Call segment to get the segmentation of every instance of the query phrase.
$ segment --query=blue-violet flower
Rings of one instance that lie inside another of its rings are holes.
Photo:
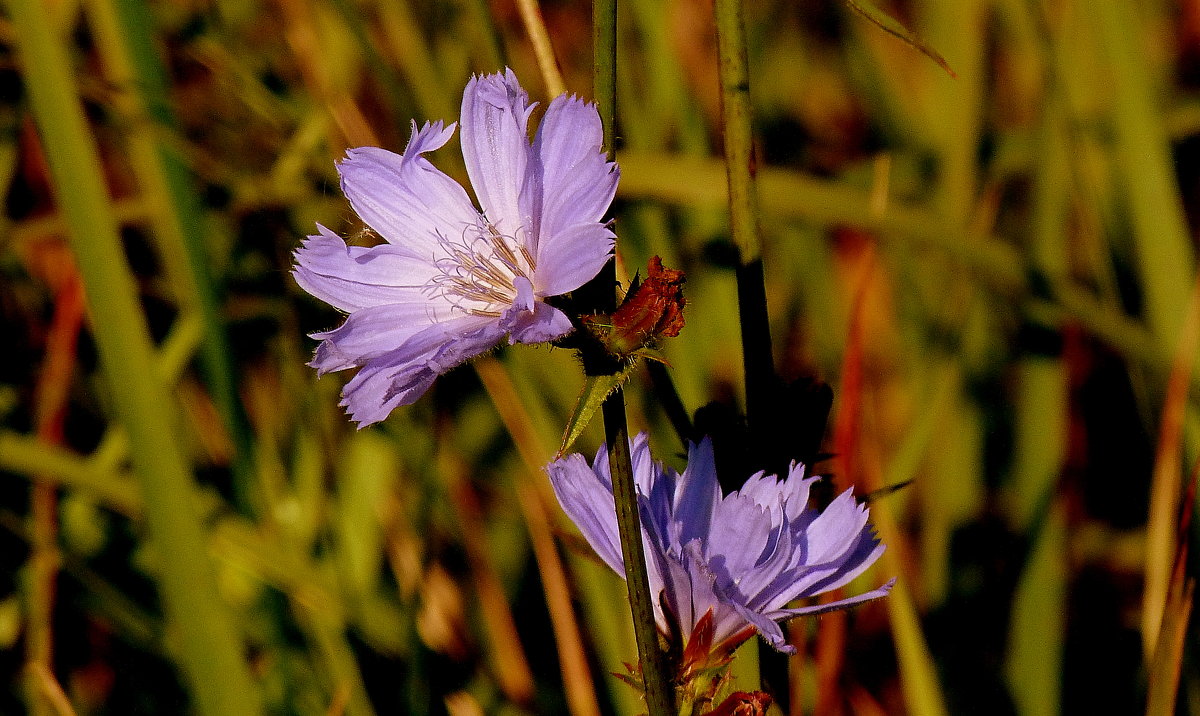
[[[461,143],[466,169],[479,205],[478,210],[460,185],[421,156],[446,144],[455,130],[439,121],[416,127],[402,156],[373,146],[350,149],[338,166],[343,192],[357,214],[385,242],[371,247],[350,246],[323,225],[295,253],[294,278],[306,291],[350,315],[340,327],[311,336],[321,341],[311,365],[321,374],[356,367],[362,368],[345,386],[342,404],[361,427],[384,419],[395,407],[415,402],[440,374],[495,347],[507,336],[509,343],[536,343],[558,339],[572,330],[571,320],[542,299],[572,291],[594,277],[610,257],[615,236],[601,220],[614,196],[620,172],[602,151],[602,126],[595,106],[565,94],[552,100],[531,143],[527,128],[533,105],[510,69],[501,74],[472,77],[464,91],[461,112]]]
[[[698,445],[689,445],[687,467],[681,475],[653,460],[644,433],[631,440],[631,453],[650,582],[659,630],[669,639],[674,633],[683,639],[683,654],[698,667],[719,665],[735,647],[758,631],[777,651],[792,652],[777,621],[838,609],[885,596],[894,581],[866,593],[823,604],[789,608],[787,603],[840,588],[867,569],[884,551],[868,523],[868,510],[846,490],[821,511],[808,507],[810,484],[821,478],[805,476],[805,466],[793,463],[786,481],[761,472],[751,476],[739,490],[723,496],[717,479],[711,442],[706,438]],[[560,504],[602,560],[623,577],[624,571],[606,449],[600,448],[591,467],[582,454],[571,454],[546,467]],[[689,641],[703,641],[699,655]]]

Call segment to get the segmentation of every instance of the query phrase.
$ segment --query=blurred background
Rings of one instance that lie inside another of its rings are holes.
[[[572,353],[548,347],[505,349],[443,377],[422,400],[359,432],[337,406],[344,373],[315,379],[308,333],[335,327],[342,318],[290,279],[291,253],[319,221],[347,237],[368,238],[338,188],[334,162],[352,145],[403,149],[412,119],[454,119],[469,74],[511,66],[535,100],[549,101],[520,8],[509,0],[9,0],[0,28],[0,321],[0,714],[634,714],[637,694],[610,675],[635,657],[622,583],[597,562],[558,509],[540,467],[553,456],[582,383]],[[785,378],[828,381],[835,396],[816,471],[861,494],[912,481],[870,503],[888,554],[855,587],[901,578],[891,597],[850,612],[792,623],[793,658],[741,651],[739,684],[762,678],[785,714],[1200,714],[1188,546],[1200,534],[1189,517],[1200,438],[1194,245],[1200,206],[1200,1],[900,0],[879,4],[945,57],[955,76],[835,0],[754,1],[746,7],[767,287],[777,367]],[[728,233],[712,6],[707,0],[623,0],[619,7],[617,136],[622,180],[614,210],[624,277],[655,256],[687,272],[687,327],[663,349],[685,408],[740,403],[742,387],[732,248]],[[539,8],[568,91],[591,97],[591,7],[557,0]],[[682,447],[642,373],[628,388],[633,429],[648,429],[658,456],[681,468]],[[465,183],[456,139],[432,160]],[[575,446],[590,454],[604,438],[595,424]]]

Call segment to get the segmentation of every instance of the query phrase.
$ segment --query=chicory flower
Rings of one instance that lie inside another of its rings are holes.
[[[884,550],[868,523],[868,509],[854,500],[851,490],[844,491],[822,511],[808,506],[810,485],[820,477],[806,477],[804,466],[793,463],[786,481],[761,472],[751,476],[739,490],[724,496],[718,483],[710,439],[689,446],[687,467],[681,475],[653,460],[644,433],[631,440],[632,465],[637,488],[643,539],[658,628],[670,641],[677,634],[687,668],[703,669],[721,665],[738,645],[758,631],[777,651],[793,652],[777,622],[798,616],[826,612],[885,596],[893,582],[871,591],[820,605],[788,607],[789,602],[841,588],[873,564]],[[607,453],[602,446],[590,468],[583,454],[572,454],[550,464],[547,468],[558,501],[602,560],[624,577]]]
[[[422,156],[447,144],[455,128],[438,121],[416,127],[402,156],[373,146],[350,149],[338,166],[343,191],[357,215],[385,242],[373,247],[351,246],[323,225],[295,253],[294,278],[306,291],[349,314],[341,327],[311,335],[321,341],[311,365],[321,374],[358,367],[360,371],[345,385],[342,404],[360,427],[383,420],[395,407],[412,403],[426,391],[439,374],[502,343],[534,343],[557,340],[573,330],[569,317],[543,299],[573,291],[595,276],[611,256],[615,236],[602,220],[614,196],[620,172],[602,151],[602,126],[595,106],[565,94],[552,100],[531,143],[527,126],[534,106],[510,69],[501,74],[472,77],[464,90],[461,113],[461,145],[466,168],[478,205],[477,209],[463,188]]]

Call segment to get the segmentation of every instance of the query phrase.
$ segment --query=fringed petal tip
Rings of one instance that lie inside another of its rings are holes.
[[[866,520],[866,508],[854,502],[851,493],[844,493],[823,511],[807,507],[808,486],[818,478],[804,476],[802,469],[792,465],[787,481],[761,472],[751,477],[740,491],[724,495],[720,490],[713,461],[711,440],[688,445],[688,467],[680,474],[654,463],[645,447],[645,436],[639,434],[633,463],[652,589],[657,585],[664,593],[654,615],[665,635],[691,634],[704,611],[712,609],[714,625],[713,655],[758,633],[777,651],[793,653],[778,622],[797,616],[819,614],[846,608],[885,596],[895,584],[895,579],[872,591],[824,604],[789,609],[782,607],[795,599],[816,596],[844,585],[871,566],[883,551]],[[593,481],[605,486],[606,497],[610,494],[607,457],[601,448],[592,466]],[[581,478],[586,465],[582,455],[569,458]],[[579,525],[578,506],[569,509],[564,494],[559,495],[565,509]]]
[[[457,127],[457,122],[446,123],[442,120],[426,121],[419,129],[416,120],[410,120],[410,136],[403,153],[399,155],[379,147],[367,146],[351,147],[346,149],[343,158],[337,162],[337,166],[385,153],[394,157],[405,158],[413,158],[439,149],[449,142]]]
[[[788,620],[801,616],[814,616],[847,609],[879,599],[888,595],[897,582],[897,578],[893,577],[882,586],[864,593],[827,603],[803,607],[777,610],[774,614],[777,619]]]
[[[359,367],[359,373],[346,385],[342,403],[360,427],[382,420],[395,407],[415,401],[441,373],[504,342],[531,343],[558,340],[572,329],[567,316],[541,299],[571,291],[596,274],[612,253],[614,235],[598,221],[608,209],[615,187],[615,170],[600,152],[601,130],[595,107],[572,95],[556,100],[545,147],[552,161],[548,171],[529,136],[528,123],[535,106],[510,67],[499,73],[472,76],[464,89],[459,122],[412,122],[410,137],[402,155],[376,147],[348,148],[337,166],[341,187],[357,216],[386,243],[370,247],[350,245],[323,225],[296,250],[292,272],[300,287],[350,316],[339,328],[313,334],[321,342],[310,364],[320,373]],[[456,129],[478,207],[462,186],[422,156],[447,145]]]

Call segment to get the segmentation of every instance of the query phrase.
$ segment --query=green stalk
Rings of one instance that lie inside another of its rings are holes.
[[[745,412],[748,431],[750,464],[743,466],[746,475],[756,469],[780,470],[779,464],[794,456],[781,454],[782,444],[775,440],[780,424],[773,416],[779,383],[775,372],[766,295],[759,220],[759,208],[755,174],[757,169],[753,146],[752,111],[744,14],[741,0],[715,0],[714,9],[717,36],[724,153],[729,196],[730,232],[739,255],[736,277],[745,391]],[[747,689],[759,689],[763,663],[756,669],[744,668],[742,686]]]
[[[142,501],[133,483],[120,474],[63,448],[36,437],[0,430],[0,470],[26,476],[35,484],[48,484],[81,492],[110,509],[134,519],[139,518],[143,511]]]
[[[252,514],[253,492],[256,481],[251,429],[239,396],[226,332],[205,246],[204,220],[190,171],[177,149],[162,141],[155,127],[175,128],[177,124],[167,94],[168,83],[152,37],[152,19],[143,0],[99,0],[88,5],[89,15],[110,79],[118,85],[131,118],[130,150],[143,195],[155,218],[153,225],[164,254],[170,257],[180,303],[197,311],[204,332],[200,349],[200,368],[234,449],[232,468],[238,508],[245,514]]]
[[[615,112],[616,106],[617,4],[616,0],[593,0],[593,96],[602,122],[604,148],[615,158]]]
[[[664,652],[659,648],[645,555],[642,542],[636,490],[631,461],[623,391],[619,389],[603,403],[603,416],[625,573],[649,716],[670,716],[674,714],[674,691],[666,665]]]
[[[1144,316],[1149,329],[1166,345],[1174,345],[1182,325],[1193,275],[1194,257],[1170,154],[1170,145],[1155,98],[1150,91],[1153,85],[1140,42],[1144,35],[1136,6],[1113,0],[1094,3],[1088,15],[1095,21],[1099,38],[1109,63],[1112,93],[1118,100],[1113,103],[1111,120],[1115,138],[1114,153],[1116,166],[1122,183],[1137,255],[1136,261],[1144,294]]]
[[[118,419],[129,432],[132,462],[142,490],[150,535],[161,558],[159,584],[166,614],[179,631],[177,656],[199,713],[211,716],[260,713],[260,700],[242,655],[242,642],[219,595],[200,519],[193,502],[194,488],[189,468],[179,448],[169,393],[156,377],[152,344],[124,253],[102,175],[99,156],[88,129],[65,46],[52,35],[54,24],[41,0],[9,0],[8,5],[20,47],[20,55],[33,112],[60,205],[67,221],[69,238],[85,283],[89,313]]]
[[[1140,40],[1145,36],[1136,6],[1113,0],[1094,3],[1088,16],[1093,19],[1102,50],[1107,56],[1115,101],[1112,106],[1115,166],[1123,184],[1143,298],[1143,315],[1147,326],[1163,348],[1177,344],[1183,325],[1196,261],[1175,176],[1167,136]],[[1200,450],[1200,434],[1194,414],[1186,416],[1184,428],[1184,464],[1192,464]],[[1200,521],[1193,521],[1193,543],[1200,539]]]
[[[762,442],[769,414],[775,376],[765,290],[761,240],[758,221],[759,209],[755,179],[756,165],[752,144],[752,115],[744,19],[741,0],[715,0],[715,15],[717,31],[726,171],[729,190],[730,227],[732,238],[739,252],[739,264],[736,271],[746,397],[746,415],[752,442]]]
[[[642,539],[637,497],[629,448],[629,439],[623,390],[619,388],[602,404],[602,410],[627,588],[631,609],[649,716],[670,716],[674,714],[674,691],[667,668],[664,654],[659,645]],[[604,149],[615,159],[616,40],[617,0],[593,0],[594,97],[604,130]],[[593,282],[599,290],[600,300],[608,312],[615,310],[615,263],[610,261]]]
[[[458,114],[452,95],[443,91],[442,75],[433,51],[421,31],[410,3],[406,1],[382,1],[377,3],[385,39],[391,46],[393,59],[398,65],[421,109],[428,118],[451,118]]]

